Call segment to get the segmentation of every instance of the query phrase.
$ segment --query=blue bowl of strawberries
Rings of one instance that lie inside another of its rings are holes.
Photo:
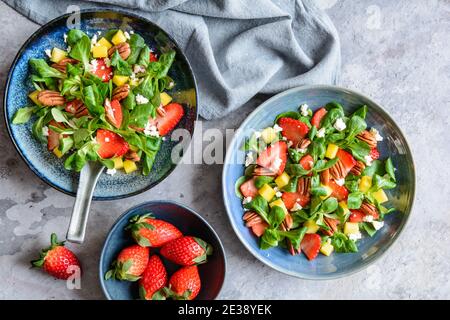
[[[135,299],[152,300],[163,300],[167,299],[182,300],[211,300],[216,298],[219,294],[225,278],[226,264],[224,249],[218,236],[206,220],[192,210],[180,204],[168,201],[151,201],[139,205],[125,212],[116,222],[109,233],[102,250],[99,269],[101,286],[107,299],[114,300],[131,300]]]

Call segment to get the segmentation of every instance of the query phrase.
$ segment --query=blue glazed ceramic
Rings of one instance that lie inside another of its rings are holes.
[[[365,96],[346,89],[330,86],[305,86],[286,91],[275,96],[268,100],[256,109],[242,124],[228,148],[223,171],[222,184],[225,206],[232,226],[237,235],[247,249],[257,258],[269,266],[281,272],[301,278],[310,279],[327,279],[340,277],[360,270],[367,266],[382,255],[395,241],[404,227],[409,217],[413,204],[415,188],[415,176],[413,160],[409,147],[401,131],[388,114],[378,105]],[[240,149],[245,137],[249,137],[254,130],[258,130],[272,125],[277,114],[287,111],[297,110],[300,104],[306,103],[314,110],[331,101],[336,101],[342,104],[347,112],[351,113],[359,106],[364,104],[368,106],[367,122],[370,127],[376,127],[384,138],[383,142],[379,144],[380,151],[383,156],[390,155],[397,169],[396,173],[398,182],[398,188],[386,191],[391,200],[388,204],[394,206],[399,210],[385,217],[385,226],[373,238],[367,237],[359,242],[359,253],[333,254],[329,257],[322,255],[310,262],[303,255],[291,256],[286,249],[274,248],[265,251],[259,249],[259,241],[244,224],[242,220],[243,211],[241,201],[235,194],[234,183],[244,172],[243,160],[245,155]]]
[[[10,70],[5,90],[4,105],[5,119],[9,134],[18,152],[35,174],[44,181],[59,190],[74,196],[78,178],[78,174],[65,170],[62,159],[58,159],[52,154],[47,151],[45,146],[32,137],[31,132],[32,121],[25,125],[15,125],[11,124],[13,116],[18,109],[30,103],[27,96],[34,89],[29,79],[30,73],[28,62],[30,58],[45,58],[45,49],[50,49],[54,47],[65,48],[63,36],[69,30],[66,25],[67,15],[63,15],[48,23],[42,27],[30,37],[20,50],[15,59]],[[133,30],[143,36],[150,47],[157,52],[160,47],[169,47],[176,50],[176,59],[169,73],[176,83],[175,87],[169,92],[176,102],[182,103],[185,109],[185,115],[178,125],[178,128],[186,128],[192,136],[197,115],[197,90],[194,76],[186,58],[172,38],[158,26],[143,18],[132,14],[118,11],[92,11],[86,10],[81,12],[81,24],[80,28],[91,36],[98,31],[104,32],[113,28],[120,28],[124,30]],[[155,162],[154,167],[149,176],[143,176],[138,172],[128,175],[121,173],[111,176],[104,174],[100,177],[94,193],[94,200],[110,200],[134,195],[149,189],[169,175],[176,165],[170,160],[171,151],[178,141],[173,141],[169,138],[165,140]]]
[[[129,219],[134,216],[152,212],[156,219],[161,219],[173,224],[185,235],[190,235],[198,237],[212,245],[213,249],[213,254],[208,257],[208,262],[198,266],[202,284],[202,288],[196,300],[211,300],[216,298],[219,294],[225,279],[226,267],[226,259],[224,249],[218,236],[211,226],[198,214],[188,207],[169,201],[151,201],[139,205],[129,210],[122,215],[113,226],[107,237],[101,253],[99,269],[99,275],[102,288],[105,295],[108,299],[115,300],[123,300],[138,299],[139,295],[138,284],[133,282],[112,280],[104,280],[104,275],[109,269],[111,264],[123,248],[134,243],[129,233],[123,229],[128,225]],[[161,257],[166,267],[169,276],[180,267],[168,261]],[[155,253],[156,249],[151,249],[151,254]]]

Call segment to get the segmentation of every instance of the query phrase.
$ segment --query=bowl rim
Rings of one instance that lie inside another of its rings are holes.
[[[187,206],[176,201],[170,200],[152,200],[143,202],[128,209],[121,214],[115,221],[108,232],[107,236],[103,243],[98,266],[98,271],[99,279],[104,296],[109,300],[113,300],[110,295],[106,288],[104,276],[102,273],[102,265],[105,259],[105,255],[107,244],[118,227],[119,223],[122,222],[129,213],[147,205],[166,204],[174,205],[183,209],[189,212],[201,220],[217,239],[219,246],[224,258],[224,271],[222,280],[220,286],[219,290],[214,300],[219,296],[223,288],[223,286],[226,280],[227,268],[227,258],[225,249],[221,240],[217,233],[207,220],[194,210]],[[218,250],[215,247],[214,250]]]
[[[225,207],[229,221],[236,235],[247,250],[261,262],[277,271],[293,277],[308,280],[329,280],[336,279],[351,275],[361,271],[380,259],[397,241],[408,223],[412,212],[415,200],[416,178],[416,174],[415,165],[411,149],[407,140],[401,129],[384,108],[367,96],[353,90],[338,86],[330,85],[308,85],[296,87],[286,90],[273,96],[261,104],[247,116],[240,126],[228,145],[222,173],[222,194]],[[243,128],[261,109],[284,96],[294,93],[308,91],[310,90],[329,90],[346,93],[368,101],[385,117],[392,123],[405,142],[406,155],[411,164],[412,175],[411,194],[412,194],[410,204],[403,216],[403,220],[394,236],[389,243],[378,250],[373,257],[359,265],[347,271],[322,275],[311,275],[289,270],[279,266],[272,262],[264,260],[246,241],[241,234],[233,220],[230,204],[230,200],[226,196],[227,192],[226,173],[230,164],[230,159],[232,152],[231,147],[237,143],[238,136],[241,136]]]
[[[12,123],[9,124],[7,112],[7,101],[9,94],[9,90],[12,74],[16,66],[19,59],[32,41],[33,41],[54,24],[71,15],[73,13],[66,13],[49,21],[37,29],[22,45],[15,56],[7,74],[4,88],[3,105],[3,112],[5,125],[9,137],[15,149],[22,160],[33,173],[42,181],[51,187],[69,196],[76,197],[76,190],[71,192],[60,187],[55,184],[39,172],[25,156],[13,136],[11,128]],[[89,8],[80,10],[80,14],[110,13],[114,13],[135,18],[164,32],[167,37],[173,42],[180,53],[180,57],[184,60],[192,77],[195,94],[195,112],[194,123],[191,135],[195,135],[196,125],[198,120],[199,112],[198,98],[199,94],[197,82],[193,69],[186,55],[179,44],[170,33],[157,24],[142,16],[120,9],[98,9]],[[106,201],[122,199],[134,196],[150,190],[168,177],[178,165],[178,163],[171,166],[169,170],[157,180],[141,189],[127,194],[102,197],[95,196],[91,199],[94,201]]]

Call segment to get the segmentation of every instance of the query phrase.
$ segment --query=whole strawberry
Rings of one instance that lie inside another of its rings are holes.
[[[77,270],[81,270],[81,267],[79,261],[73,252],[68,249],[64,246],[64,242],[58,242],[56,234],[52,232],[51,237],[51,245],[48,249],[43,249],[40,254],[40,258],[31,262],[34,267],[43,268],[44,271],[58,279],[67,279],[74,274]]]
[[[167,259],[177,264],[184,266],[199,264],[207,262],[207,256],[212,254],[212,247],[204,241],[198,238],[189,236],[184,236],[168,243],[161,248],[160,254]]]
[[[131,246],[124,248],[119,254],[116,261],[113,262],[111,268],[105,275],[105,280],[112,278],[120,280],[137,281],[143,273],[146,267],[149,260],[149,248],[138,245],[131,245]]]
[[[162,220],[156,219],[149,214],[147,214],[140,216],[136,216],[130,219],[130,224],[125,228],[131,230],[132,236],[139,245],[146,247],[160,247],[169,242],[182,236],[182,234],[176,227],[171,224],[167,222]]]
[[[139,291],[141,299],[150,300],[164,300],[165,298],[161,289],[165,287],[168,279],[166,270],[161,260],[158,255],[152,255],[149,260],[146,268],[139,281]]]
[[[169,281],[169,288],[165,288],[165,293],[167,297],[170,297],[176,300],[193,300],[197,296],[200,291],[201,287],[201,282],[197,266],[185,266],[180,269],[174,273],[171,277]]]

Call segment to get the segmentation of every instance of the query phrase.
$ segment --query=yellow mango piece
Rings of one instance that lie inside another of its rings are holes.
[[[55,148],[54,147],[53,152],[57,157],[57,158],[61,158],[63,155],[61,151],[57,148]]]
[[[123,167],[126,173],[128,174],[133,172],[137,170],[137,168],[136,163],[130,160],[127,160],[123,161]]]
[[[113,46],[112,45],[106,38],[102,37],[101,39],[97,41],[97,45],[105,47],[108,49],[109,49]]]
[[[360,181],[359,186],[359,190],[364,193],[368,191],[372,185],[372,177],[368,176],[363,176]]]
[[[114,75],[112,80],[115,85],[117,86],[121,86],[125,84],[129,79],[129,77],[128,76]]]
[[[308,228],[307,229],[306,233],[308,234],[312,234],[317,233],[320,228],[316,223],[316,222],[312,220],[307,220],[309,221],[304,222],[303,226]]]
[[[337,145],[333,144],[329,143],[331,144],[328,144],[325,155],[326,158],[331,159],[335,158],[337,153],[339,149],[339,147]]]
[[[344,226],[344,234],[348,235],[353,234],[358,234],[359,232],[359,227],[358,223],[346,222]]]
[[[321,245],[320,252],[326,256],[330,256],[331,254],[334,250],[334,248],[332,244],[328,242],[325,242],[325,243]]]
[[[124,167],[124,163],[122,158],[120,157],[112,159],[114,163],[114,168],[117,169],[122,169]]]
[[[94,58],[104,58],[108,56],[108,51],[107,47],[103,46],[94,46],[92,49],[92,53]]]
[[[288,184],[290,180],[290,176],[285,172],[284,172],[280,175],[274,180],[278,187],[278,188],[282,188]]]
[[[274,201],[269,204],[270,208],[275,207],[273,206],[277,206],[281,208],[282,208],[286,215],[287,213],[288,215],[288,211],[284,203],[281,199],[278,199]]]
[[[339,205],[343,210],[345,214],[349,213],[350,209],[349,211],[347,203],[346,201],[343,201],[339,202]]]
[[[55,47],[52,49],[50,61],[57,63],[58,63],[67,56],[68,53],[65,51]]]
[[[261,133],[261,137],[266,144],[270,144],[271,143],[278,138],[278,135],[272,127],[266,127]]]
[[[28,96],[33,102],[34,103],[37,105],[41,105],[41,104],[37,98],[38,95],[40,91],[38,90],[34,90],[36,91],[31,92]]]
[[[328,193],[324,196],[319,197],[323,200],[327,199],[332,193],[333,191],[331,188],[331,187],[321,184],[321,187],[325,188],[327,192]]]
[[[264,184],[258,191],[259,194],[265,199],[269,202],[275,196],[276,192],[274,189],[267,184]]]
[[[120,30],[112,37],[111,42],[115,45],[117,45],[121,43],[126,42],[127,39],[126,38],[122,30]]]
[[[160,92],[160,100],[162,105],[164,106],[168,104],[172,101],[172,97],[168,94],[166,92],[162,92],[161,94]]]
[[[389,200],[386,194],[383,189],[379,189],[379,190],[373,193],[372,194],[375,199],[379,203],[381,204],[387,202]]]

